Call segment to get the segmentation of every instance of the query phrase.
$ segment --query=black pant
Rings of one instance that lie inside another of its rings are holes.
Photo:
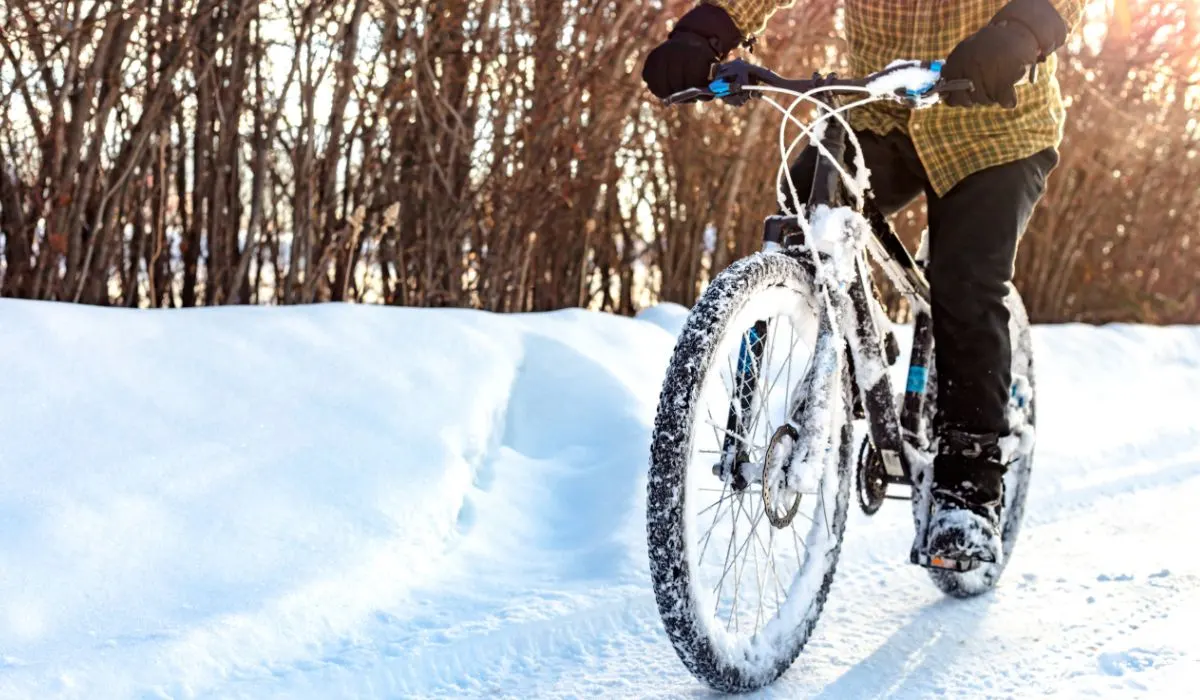
[[[943,197],[936,196],[910,138],[894,130],[884,138],[869,132],[856,132],[869,171],[876,205],[886,216],[900,210],[924,191],[927,197],[929,228],[929,260],[927,274],[931,286],[939,426],[977,433],[1008,433],[1006,410],[1011,384],[1011,347],[1008,328],[1009,314],[1003,302],[1013,275],[1017,244],[1045,187],[1046,178],[1059,161],[1056,149],[1047,149],[1032,156],[977,172],[962,180]],[[798,195],[806,199],[811,185],[816,152],[811,146],[805,149],[791,168]],[[852,146],[847,148],[847,161],[854,155]]]

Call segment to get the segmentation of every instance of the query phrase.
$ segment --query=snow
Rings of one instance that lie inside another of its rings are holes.
[[[666,303],[630,319],[577,310],[525,315],[335,305],[136,311],[7,300],[0,302],[0,366],[5,367],[0,436],[0,698],[126,698],[693,697],[707,693],[684,669],[663,634],[646,572],[644,508],[647,447],[663,372],[686,310]],[[1067,325],[1037,327],[1039,441],[1029,507],[1013,559],[996,591],[973,601],[947,600],[907,558],[913,523],[908,505],[890,501],[873,519],[853,510],[833,589],[813,638],[791,670],[755,697],[979,697],[1036,694],[1093,697],[1180,697],[1200,679],[1200,563],[1190,536],[1200,524],[1200,328]],[[909,331],[896,329],[906,352]]]
[[[873,94],[882,95],[890,95],[899,90],[903,90],[913,94],[922,94],[935,85],[940,76],[940,70],[923,67],[921,61],[913,60],[897,60],[889,64],[878,76],[867,83],[867,87]]]

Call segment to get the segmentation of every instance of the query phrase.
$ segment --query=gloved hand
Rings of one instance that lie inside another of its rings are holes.
[[[1011,109],[1017,105],[1015,86],[1028,71],[1065,43],[1068,26],[1048,0],[1012,0],[997,13],[988,24],[958,44],[947,58],[941,73],[944,80],[969,79],[974,84],[974,91],[954,91],[943,94],[943,100],[951,106],[1000,105]]]
[[[734,22],[722,8],[708,4],[701,4],[683,16],[669,35],[667,40],[650,52],[643,67],[643,80],[654,95],[663,98],[689,88],[705,86],[709,81],[712,67],[723,60],[743,39]]]

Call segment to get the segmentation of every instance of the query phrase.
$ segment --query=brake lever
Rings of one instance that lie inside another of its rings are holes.
[[[694,87],[673,94],[664,99],[663,103],[668,106],[688,103],[701,100],[706,101],[717,98],[733,106],[740,106],[744,104],[754,95],[741,89],[739,82],[732,82],[726,77],[717,77],[705,87]]]
[[[705,97],[710,98],[715,97],[714,93],[707,88],[688,88],[688,89],[672,94],[662,100],[664,105],[669,106],[693,102]]]

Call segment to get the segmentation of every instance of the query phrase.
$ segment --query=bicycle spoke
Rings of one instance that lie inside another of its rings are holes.
[[[765,500],[756,475],[748,488],[735,492],[730,474],[717,470],[718,479],[706,483],[702,474],[692,493],[700,494],[692,516],[697,528],[695,562],[707,572],[705,586],[713,593],[713,624],[739,636],[760,633],[788,602],[792,583],[809,565],[808,541],[815,526],[830,532],[830,515],[824,507],[820,517],[808,507],[792,515],[794,522],[777,537],[773,526],[764,524],[771,517],[786,515],[791,498],[803,498],[806,506],[810,491],[819,495],[820,489],[774,494],[771,503]],[[751,343],[751,330],[741,333],[740,353],[728,352],[724,363],[717,359],[709,370],[720,377],[720,387],[714,384],[696,423],[708,423],[707,429],[697,425],[697,444],[692,447],[700,463],[727,459],[732,451],[751,462],[744,467],[755,470],[761,464],[777,426],[792,421],[793,402],[801,401],[802,386],[813,366],[811,352],[799,363],[794,354],[805,350],[810,332],[790,313],[767,314],[757,326],[766,330]],[[723,407],[715,397],[724,388],[729,401]],[[715,551],[710,558],[708,550],[723,548],[725,552],[723,563]],[[748,405],[744,406],[739,391],[748,390]],[[708,430],[712,431],[715,446],[708,444]],[[791,539],[792,555],[787,554],[787,539]],[[768,527],[767,533],[758,532],[758,527]]]
[[[759,422],[759,417],[764,416],[767,429],[765,438],[768,444],[774,433],[775,427],[770,418],[770,410],[768,402],[768,398],[773,392],[779,380],[784,374],[784,366],[776,372],[774,379],[769,381],[766,392],[758,392],[758,409],[755,414],[751,427],[747,432],[752,435]],[[794,324],[789,323],[789,336],[790,342],[788,350],[786,366],[788,379],[785,388],[784,414],[781,420],[781,425],[788,421],[791,407],[790,398],[792,392],[791,379],[791,363],[798,340]],[[773,341],[776,334],[771,335],[772,344],[768,350],[768,357],[773,356]],[[763,366],[769,368],[769,360],[765,360]]]
[[[756,530],[757,526],[761,522],[764,511],[759,511],[756,516],[745,515],[749,524],[749,532],[746,537],[746,540],[742,548],[743,554],[742,553],[743,564],[740,572],[735,572],[735,595],[740,586],[740,580],[742,575],[744,575],[747,556],[748,553],[753,553],[754,549],[750,546]],[[754,503],[761,503],[761,499],[756,499]],[[741,510],[745,514],[745,507]],[[755,555],[756,564],[757,562],[757,556]],[[757,565],[756,567],[756,576],[757,574]]]
[[[775,384],[779,384],[779,379],[785,372],[781,369],[775,373],[775,378],[769,381],[766,393],[758,390],[758,404],[761,410],[757,412],[748,432],[753,432],[758,423],[758,417],[769,414],[769,408],[767,404],[767,398],[775,389]],[[767,350],[768,357],[763,359],[763,367],[770,367],[770,357],[773,357],[774,343]],[[796,347],[796,342],[792,341],[792,346],[787,348],[787,358],[789,364],[792,358],[792,353]],[[767,440],[775,433],[770,424],[770,418],[767,418]],[[796,328],[789,322],[786,327],[791,331],[792,336],[796,335]],[[787,405],[784,409],[784,420],[787,420]],[[774,340],[775,334],[768,336]]]
[[[758,407],[751,421],[751,425],[747,431],[750,435],[754,433],[754,429],[758,426],[760,417],[765,417],[768,428],[765,438],[769,441],[771,434],[769,412],[766,402],[766,398],[774,387],[771,383],[765,394],[761,389],[762,381],[756,381],[757,386]],[[771,320],[768,320],[766,338],[769,345],[761,358],[756,380],[760,379],[769,369],[772,356],[774,335],[771,331]]]
[[[739,550],[735,550],[733,564],[734,575],[733,594],[730,617],[727,623],[726,629],[728,631],[731,625],[736,626],[737,615],[738,611],[739,589],[740,578],[738,574],[737,564],[740,552],[740,547]],[[735,521],[743,506],[743,499],[739,497],[738,502],[738,510],[733,516]]]
[[[778,569],[773,555],[774,533],[775,528],[768,528],[769,535],[768,540],[769,544],[765,544],[757,531],[753,531],[753,535],[766,560],[763,566],[763,570],[770,573],[775,582],[775,609],[776,613],[782,606],[780,594],[786,597],[786,591],[779,576]],[[761,579],[759,586],[760,597],[759,601],[761,614],[761,607],[764,603]]]
[[[726,355],[726,364],[729,371],[730,381],[727,391],[731,402],[736,398],[736,380],[737,374],[735,373],[731,355]],[[745,333],[741,338],[745,339]]]
[[[734,559],[734,607],[735,613],[733,617],[735,626],[737,625],[737,614],[736,616],[737,604],[740,599],[741,588],[740,584],[741,578],[745,571],[745,556],[748,544],[755,525],[756,525],[748,514],[746,518],[752,533],[747,535],[747,541],[735,552]],[[746,512],[744,498],[739,498],[739,512],[744,516]],[[738,564],[739,558],[743,564],[739,569]]]
[[[790,326],[791,339],[791,344],[789,348],[787,364],[786,365],[787,377],[785,389],[785,401],[784,406],[785,416],[785,420],[790,417],[791,409],[791,403],[790,399],[795,387],[792,385],[792,359],[797,345],[800,339],[796,334],[794,326]],[[778,381],[780,375],[777,375],[775,381]],[[806,369],[810,363],[806,361]],[[783,369],[781,369],[779,374],[783,374]]]
[[[714,442],[718,445],[722,445],[722,441],[720,435],[716,429],[716,422],[711,413],[711,407],[706,405],[705,409],[708,415],[708,423],[714,427]],[[724,449],[717,451],[711,451],[724,456]]]
[[[734,551],[733,547],[737,540],[737,524],[738,514],[744,510],[741,506],[742,501],[739,497],[737,507],[732,516],[733,530],[727,552],[726,562],[721,577],[714,591],[723,586],[724,581],[730,571],[734,569],[737,558],[745,548],[748,539]]]
[[[761,346],[765,338],[761,336],[752,343],[748,341],[749,330],[743,332],[739,349],[738,375],[734,375],[732,356],[726,355],[727,365],[731,375],[731,383],[734,387],[729,390],[731,404],[736,402],[738,412],[744,422],[746,417],[742,415],[741,400],[738,382],[732,379],[733,376],[740,376],[741,364],[741,348],[745,347],[745,352],[752,357],[755,346]],[[753,360],[747,360],[753,376],[753,384],[758,384],[759,375],[763,366],[761,358],[756,368]],[[750,431],[754,427],[752,421]]]
[[[733,546],[736,540],[737,523],[736,512],[731,520],[732,526],[732,533],[727,547],[726,562],[723,572],[714,590],[715,596],[714,611],[714,615],[717,615],[720,603],[720,590],[723,586],[724,581],[729,569],[728,565],[730,556],[733,550]]]
[[[734,588],[729,620],[727,620],[726,630],[728,631],[736,619],[737,615],[738,591],[737,562],[740,551],[740,548],[734,551],[732,565],[734,572]],[[737,509],[733,515],[734,526],[731,543],[736,543],[736,525],[738,514],[742,509],[742,505],[743,499],[739,497],[737,503]],[[730,564],[727,562],[726,572]]]
[[[789,343],[786,366],[788,379],[785,391],[789,396],[792,390],[791,379],[791,369],[792,359],[798,343],[800,339],[797,334],[794,323],[789,323]],[[769,391],[773,391],[775,385],[784,373],[784,368],[780,368],[771,384]],[[785,412],[790,407],[785,404]]]
[[[768,402],[771,395],[778,381],[781,372],[777,372],[775,379],[768,382],[766,392],[761,394],[760,399],[760,409],[766,429],[765,435],[768,442],[774,436],[775,426],[771,418],[771,409]],[[774,336],[772,336],[772,343],[767,352],[769,357],[774,359]],[[770,359],[769,358],[764,364],[765,369],[770,367]],[[786,412],[782,419],[786,421]]]
[[[803,560],[800,555],[800,550],[803,549],[807,552],[807,548],[801,543],[795,528],[793,520],[793,525],[788,529],[791,530],[793,536],[794,550],[796,554],[798,565],[803,567]]]
[[[774,543],[774,536],[775,528],[768,529],[768,542],[765,550],[776,585],[775,599],[776,601],[776,612],[782,607],[782,603],[780,599],[780,592],[786,597],[786,592],[779,577],[778,571],[775,560],[772,554]],[[760,545],[762,544],[760,539]]]
[[[762,370],[766,369],[769,358],[764,355],[758,362],[758,371],[755,380],[755,396],[762,400],[762,389],[761,384]],[[754,435],[754,431],[758,424],[758,418],[762,414],[758,409],[755,401],[751,399],[750,404],[754,411],[750,418],[750,424],[746,429],[747,435]],[[770,329],[770,323],[768,320],[767,325],[768,332]]]
[[[815,521],[813,517],[799,511],[797,511],[796,515],[803,518],[808,521],[812,524],[815,524]],[[811,496],[816,492],[811,493],[805,492],[801,492]]]
[[[749,449],[758,450],[763,448],[753,444],[744,437],[719,426],[711,420],[706,422],[716,430],[739,441]]]
[[[760,565],[757,551],[754,547],[750,547],[749,550],[754,559],[755,580],[758,586],[758,610],[755,619],[755,623],[754,631],[757,632],[762,618],[762,578],[760,570]],[[756,530],[751,530],[750,535],[758,540],[758,534]],[[760,499],[755,503],[761,503]]]
[[[826,535],[832,535],[832,527],[829,521],[827,508],[825,506],[824,497],[818,499],[818,506],[821,510],[826,527]]]
[[[732,569],[734,576],[734,596],[732,608],[733,612],[727,628],[736,620],[737,612],[737,601],[739,600],[741,576],[744,572],[744,566],[739,568],[736,564],[744,555],[752,540],[752,533],[747,535],[744,541],[733,552],[732,563],[728,557],[721,579],[718,583],[718,589],[723,588],[724,581]],[[762,511],[756,517],[746,516],[751,532],[756,528],[762,517]],[[736,525],[737,515],[735,512],[734,519],[735,525],[731,545],[736,542]],[[739,512],[745,514],[744,505],[739,498]]]
[[[720,515],[720,506],[729,498],[735,497],[735,494],[731,494],[726,498],[725,493],[727,486],[720,491],[722,495],[716,503],[699,512],[696,517],[698,517],[711,508],[716,507],[717,511],[714,513],[713,520],[704,538],[698,558],[698,564],[702,564],[704,554],[707,548],[708,543],[711,539],[712,533],[716,526]]]
[[[785,396],[784,409],[787,414],[785,420],[791,418],[791,397],[793,389],[791,375],[793,352],[789,352],[787,362],[787,378],[785,388]],[[792,340],[791,347],[794,349],[796,343],[795,336],[796,334],[794,325],[790,325],[789,329]]]

